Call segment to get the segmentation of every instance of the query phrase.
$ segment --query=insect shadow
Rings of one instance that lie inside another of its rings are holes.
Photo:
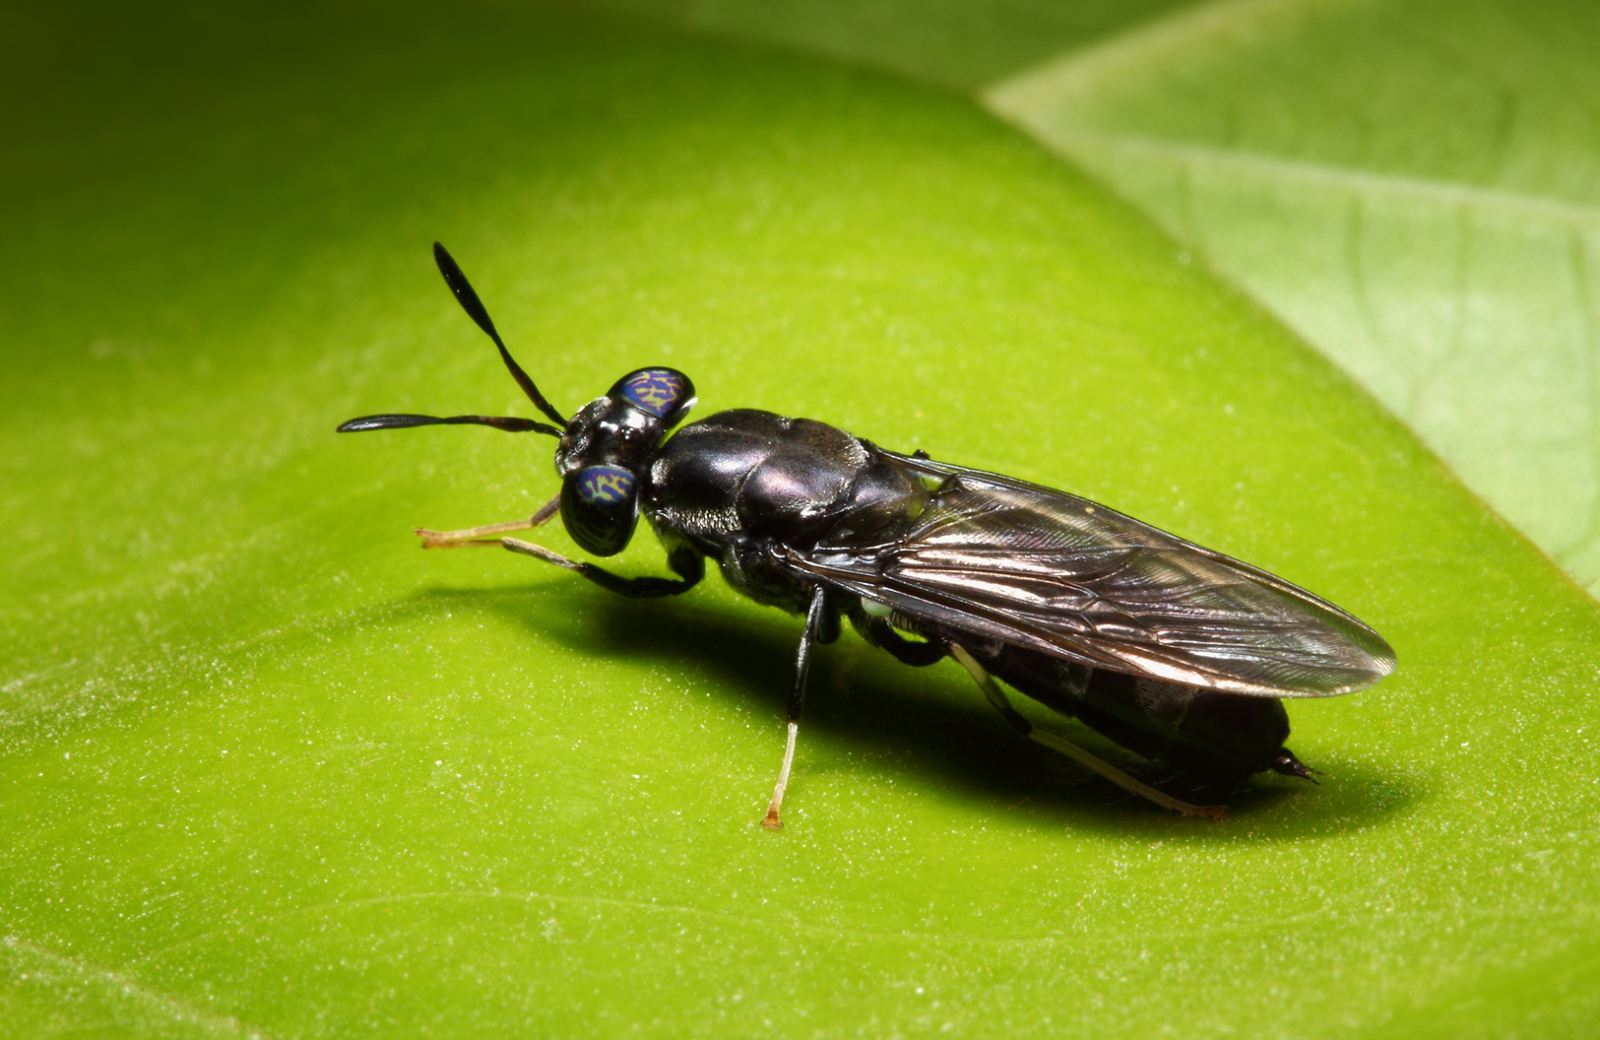
[[[1367,770],[1324,747],[1314,753],[1329,782],[1316,788],[1286,779],[1231,792],[1229,819],[1219,827],[1163,813],[1032,742],[1019,740],[957,666],[907,670],[848,634],[816,658],[812,729],[821,739],[846,750],[864,772],[962,794],[987,812],[1025,813],[1047,823],[1160,840],[1269,840],[1348,833],[1406,810],[1418,795],[1405,779]],[[767,611],[753,615],[730,604],[634,601],[559,591],[560,581],[498,591],[434,587],[416,593],[419,609],[488,610],[523,628],[535,641],[557,641],[572,651],[574,662],[598,655],[672,661],[715,692],[781,717],[787,704],[794,625]],[[1184,774],[1122,753],[1107,741],[1098,742],[1108,756],[1123,758],[1140,775],[1183,790]],[[1091,745],[1097,738],[1071,720],[1040,710],[1034,717]]]

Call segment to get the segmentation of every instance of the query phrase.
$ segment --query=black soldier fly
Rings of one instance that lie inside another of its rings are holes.
[[[455,298],[495,345],[507,370],[549,423],[514,416],[379,414],[345,421],[340,433],[452,423],[555,436],[560,493],[528,519],[452,531],[417,530],[424,547],[498,546],[566,568],[610,591],[629,597],[677,596],[700,582],[709,556],[733,588],[752,599],[803,615],[782,764],[763,824],[776,829],[794,757],[813,646],[834,642],[845,618],[868,643],[915,667],[954,657],[1015,729],[1156,804],[1188,815],[1221,817],[1225,806],[1191,804],[1157,790],[1055,734],[1039,729],[1012,706],[997,679],[1146,758],[1162,761],[1210,787],[1226,789],[1265,769],[1310,780],[1311,772],[1283,745],[1290,729],[1281,698],[1333,696],[1367,687],[1395,669],[1395,655],[1383,638],[1352,615],[1268,572],[1188,542],[1086,499],[1011,478],[887,450],[826,424],[747,408],[722,412],[668,434],[694,404],[694,387],[685,374],[662,366],[633,371],[566,420],[510,355],[486,310],[453,258],[436,242],[434,258]],[[629,543],[642,512],[664,547],[672,577],[624,577],[508,534],[538,527],[558,513],[574,542],[597,557],[613,556]]]

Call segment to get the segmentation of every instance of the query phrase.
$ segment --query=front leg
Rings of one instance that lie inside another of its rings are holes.
[[[530,519],[487,524],[459,530],[441,531],[418,527],[415,532],[421,540],[421,547],[425,549],[470,546],[479,547],[501,545],[504,540],[499,536],[509,531],[526,530],[541,526],[559,512],[560,497],[556,496],[543,506]]]
[[[531,556],[572,571],[607,590],[631,598],[653,598],[683,594],[700,582],[704,575],[704,558],[692,548],[683,547],[669,553],[668,565],[679,578],[671,579],[651,576],[630,578],[616,574],[589,562],[573,560],[543,546],[510,537],[499,540],[506,550]]]

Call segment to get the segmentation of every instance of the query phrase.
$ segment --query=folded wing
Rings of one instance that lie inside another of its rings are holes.
[[[938,485],[929,505],[898,539],[869,547],[829,544],[789,556],[791,565],[852,594],[883,604],[921,629],[1004,641],[1094,667],[1237,693],[1279,697],[1333,695],[1363,688],[1394,670],[1395,654],[1378,633],[1336,606],[1259,568],[1198,546],[1088,500],[1001,476],[886,452],[889,457]]]

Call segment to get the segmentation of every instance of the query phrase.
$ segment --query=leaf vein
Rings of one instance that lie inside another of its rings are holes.
[[[195,1025],[214,1035],[270,1040],[265,1032],[234,1017],[209,1011],[179,997],[156,989],[127,973],[96,964],[78,955],[68,953],[12,935],[0,939],[0,950],[10,954],[13,959],[26,958],[69,973],[82,981],[124,996],[143,1007],[178,1023]]]

